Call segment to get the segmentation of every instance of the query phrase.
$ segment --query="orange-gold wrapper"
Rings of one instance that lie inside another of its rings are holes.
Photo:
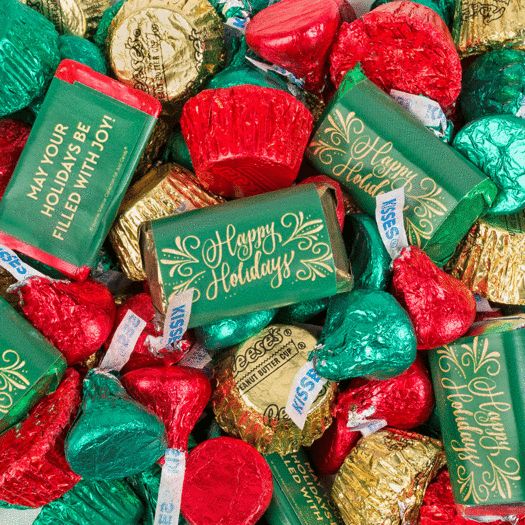
[[[445,463],[444,449],[440,441],[415,433],[386,429],[362,438],[348,456],[336,476],[332,491],[332,496],[338,507],[346,525],[399,525],[417,523],[419,511],[427,486]]]
[[[521,0],[486,0],[482,3],[478,0],[457,0],[454,21],[453,35],[459,54],[463,57],[482,53],[494,48],[509,47],[525,48],[525,2]]]
[[[51,21],[60,33],[65,34],[71,34],[83,37],[88,37],[93,34],[104,11],[112,5],[112,0],[20,0],[25,4],[38,11]],[[39,36],[35,34],[35,39]]]
[[[17,308],[18,306],[18,293],[10,293],[7,291],[9,287],[18,281],[6,270],[0,267],[0,297],[4,298],[8,302],[14,307]]]
[[[471,229],[449,266],[452,275],[462,281],[474,292],[494,302],[512,305],[525,305],[525,211],[510,215],[492,216],[481,218]]]
[[[143,280],[147,278],[143,268],[139,240],[139,230],[142,223],[180,213],[193,209],[219,204],[223,200],[214,196],[199,186],[197,180],[193,174],[184,168],[172,163],[168,163],[152,169],[129,189],[122,204],[117,218],[109,234],[109,238],[122,268],[127,277],[132,280]]]
[[[211,5],[207,0],[127,0],[113,20],[109,28],[107,41],[110,65],[116,77],[124,83],[153,95],[162,102],[166,113],[175,113],[179,111],[184,100],[195,93],[205,80],[217,71],[222,61],[224,43],[222,22]]]
[[[213,395],[212,402],[216,420],[223,430],[240,438],[255,446],[262,453],[276,453],[283,455],[298,451],[302,445],[308,446],[324,432],[331,422],[331,407],[334,402],[336,383],[326,383],[312,405],[307,415],[305,425],[302,430],[290,419],[285,410],[290,390],[297,372],[308,360],[308,356],[317,343],[316,338],[307,330],[295,326],[274,324],[267,327],[258,334],[230,350],[215,369],[216,388]]]

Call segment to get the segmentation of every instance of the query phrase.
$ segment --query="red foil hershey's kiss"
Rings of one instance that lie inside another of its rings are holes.
[[[273,489],[272,473],[264,457],[252,446],[241,440],[228,437],[220,437],[205,441],[191,451],[188,458],[182,496],[181,510],[183,515],[191,525],[208,525],[212,524],[231,525],[254,525],[263,515],[270,503]]]
[[[54,281],[47,278],[33,277],[18,289],[24,314],[30,321],[66,358],[68,365],[80,363],[101,348],[111,332],[115,316],[115,306],[113,298],[108,289],[103,285],[94,281],[74,282]]]
[[[0,119],[0,199],[4,192],[13,173],[21,153],[25,145],[31,128],[27,124],[11,119]]]
[[[428,7],[409,1],[395,1],[377,7],[354,22],[342,24],[330,54],[330,71],[332,80],[337,87],[347,72],[359,62],[367,77],[382,89],[389,93],[391,88],[417,95],[424,95],[439,103],[444,110],[449,110],[453,105],[460,94],[462,73],[460,60],[448,28],[438,14]]]
[[[313,125],[312,115],[304,105],[291,95],[281,90],[252,85],[240,85],[234,87],[204,90],[190,99],[184,106],[181,119],[182,132],[189,149],[195,172],[201,184],[211,192],[230,198],[239,198],[289,187],[296,179]]]
[[[392,280],[393,294],[407,311],[414,326],[417,338],[417,348],[421,350],[432,349],[450,343],[465,334],[475,320],[476,312],[476,304],[473,294],[462,282],[439,269],[421,249],[413,246],[402,250],[401,254],[393,263],[393,276]]]
[[[396,377],[384,380],[369,380],[362,378],[352,380],[346,389],[338,393],[337,400],[333,410],[334,421],[321,438],[314,442],[310,449],[310,456],[319,474],[326,475],[336,473],[361,436],[361,432],[347,427],[350,419],[359,420],[359,415],[367,415],[367,419],[385,419],[388,426],[404,430],[409,430],[419,426],[429,419],[434,405],[434,398],[430,376],[420,356],[405,372]]]
[[[77,371],[71,368],[66,370],[64,377],[56,391],[40,400],[23,422],[11,428],[0,436],[0,500],[11,504],[35,507],[44,505],[60,497],[74,486],[81,478],[71,470],[64,456],[64,438],[75,416],[81,400],[81,378]]]
[[[124,374],[121,379],[123,385],[133,398],[159,417],[165,425],[168,444],[168,448],[175,448],[181,450],[186,450],[190,433],[206,406],[211,396],[211,386],[208,377],[200,370],[193,368],[178,366],[171,366],[167,367],[154,367],[137,369]]]

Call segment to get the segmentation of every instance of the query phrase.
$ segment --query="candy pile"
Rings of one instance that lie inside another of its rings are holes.
[[[92,525],[410,525],[525,524],[525,3],[521,0],[376,0],[363,15],[363,2],[339,0],[3,0],[0,39],[0,523]]]

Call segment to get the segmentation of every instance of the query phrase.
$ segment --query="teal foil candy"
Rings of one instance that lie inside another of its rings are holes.
[[[0,117],[7,115],[25,108],[35,99],[43,95],[45,89],[50,81],[59,62],[58,35],[52,23],[37,12],[15,0],[3,0],[1,9],[0,40]]]
[[[281,308],[278,313],[278,319],[279,323],[286,324],[304,323],[309,320],[325,311],[327,309],[329,302],[329,298],[322,298],[324,299],[306,301],[294,304]]]
[[[168,161],[174,162],[188,169],[193,172],[194,171],[192,162],[188,147],[179,128],[172,132],[168,140],[165,152],[165,160]]]
[[[195,331],[197,337],[207,350],[217,350],[229,347],[242,342],[256,334],[270,323],[277,313],[277,309],[271,309],[267,310],[262,310],[231,318],[223,319],[217,322],[197,328]]]
[[[93,37],[95,44],[104,51],[106,47],[106,43],[109,27],[111,23],[122,6],[125,0],[119,0],[110,7],[105,10],[98,24],[97,29]]]
[[[325,324],[319,340],[319,348],[314,355],[314,367],[321,376],[337,381],[364,376],[380,379],[396,376],[408,368],[416,358],[416,336],[408,315],[393,296],[383,291],[373,290],[355,290],[333,297],[330,303]]]
[[[119,479],[142,471],[149,467],[163,455],[166,447],[165,430],[161,421],[128,396],[125,390],[117,379],[108,373],[94,369],[87,374],[83,388],[83,399],[80,415],[67,436],[65,447],[66,458],[72,469],[86,479]]]
[[[488,213],[497,215],[514,213],[525,208],[525,120],[510,115],[485,116],[472,122],[460,130],[456,136],[453,144],[455,148],[493,180],[500,190]]]
[[[59,45],[60,59],[71,59],[84,64],[98,72],[103,74],[107,74],[107,65],[103,54],[99,48],[89,40],[78,36],[68,35],[59,36]]]
[[[384,246],[375,221],[366,214],[353,214],[346,217],[343,237],[355,280],[355,287],[359,288],[383,290],[388,286],[391,276],[391,258]]]
[[[59,524],[76,525],[114,525],[118,524],[127,525],[140,525],[144,509],[143,505],[131,488],[125,481],[117,480],[109,481],[100,480],[96,481],[81,481],[71,490],[58,499],[45,506],[39,514],[33,525],[55,525]]]
[[[467,122],[486,115],[508,114],[516,115],[521,111],[525,112],[525,51],[514,49],[499,49],[484,54],[476,59],[466,68],[463,78],[463,85],[460,100],[462,112]]]
[[[142,520],[142,525],[153,525],[158,496],[158,492],[160,484],[161,469],[158,464],[154,464],[149,468],[133,477],[127,478],[128,483],[130,484],[134,491],[140,499],[144,506],[144,512]]]

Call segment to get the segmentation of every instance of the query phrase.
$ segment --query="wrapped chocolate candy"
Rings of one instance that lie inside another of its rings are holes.
[[[498,49],[477,57],[465,70],[463,78],[463,86],[460,101],[463,114],[467,122],[489,114],[506,114],[524,117],[525,111],[525,51],[516,49]]]
[[[31,132],[28,145],[24,150],[0,204],[0,242],[60,270],[64,274],[77,278],[86,276],[106,236],[160,109],[159,102],[145,93],[131,89],[74,61],[64,60],[58,69]]]
[[[416,355],[416,337],[408,315],[394,298],[388,293],[377,290],[355,290],[346,294],[342,294],[331,299],[325,322],[314,357],[315,369],[324,377],[337,381],[356,377],[367,376],[383,379],[400,374],[412,364]]]
[[[18,160],[28,138],[30,127],[25,123],[10,119],[0,119],[0,200],[17,164]]]
[[[368,78],[386,92],[395,89],[416,95],[423,95],[437,102],[445,111],[451,108],[458,97],[461,89],[461,64],[450,33],[444,22],[436,12],[421,4],[404,0],[387,3],[377,8],[350,24],[343,23],[330,54],[330,71],[332,80],[337,87],[347,72],[360,63]]]
[[[417,3],[425,6],[431,9],[437,13],[442,19],[449,28],[452,23],[453,18],[454,10],[453,2],[440,0],[417,0],[416,4]],[[370,11],[384,4],[389,3],[393,0],[375,0],[372,5]]]
[[[107,64],[103,53],[97,46],[87,39],[78,36],[70,35],[63,35],[59,37],[59,50],[61,59],[70,59],[84,64],[96,71],[103,74],[107,74]]]
[[[342,184],[365,212],[374,216],[377,195],[404,186],[406,200],[404,219],[409,242],[424,249],[435,263],[442,265],[451,257],[460,241],[475,221],[491,204],[497,192],[496,186],[481,172],[456,151],[428,132],[424,126],[389,97],[383,93],[356,68],[349,72],[317,128],[308,149],[308,158],[315,167]]]
[[[131,486],[136,495],[140,498],[144,506],[144,513],[142,517],[142,525],[154,525],[155,510],[157,505],[159,487],[160,483],[161,469],[158,464],[155,464],[146,470],[131,477],[126,480]]]
[[[2,30],[0,36],[0,117],[13,113],[26,107],[34,100],[43,94],[59,62],[58,35],[53,25],[38,13],[16,0],[4,0],[3,5]]]
[[[227,197],[243,197],[287,187],[293,183],[298,174],[303,155],[312,127],[312,115],[306,107],[291,95],[280,90],[252,85],[240,85],[227,88],[205,90],[189,100],[184,107],[181,120],[182,133],[189,149],[196,175],[203,186],[214,193]]]
[[[323,312],[327,309],[329,302],[328,298],[321,299],[301,302],[280,309],[277,317],[279,321],[284,324],[289,324],[304,323]]]
[[[45,506],[39,514],[33,525],[56,525],[57,523],[101,525],[115,524],[120,523],[128,525],[141,525],[144,508],[141,502],[128,483],[121,480],[97,480],[95,481],[81,481],[61,497]]]
[[[106,49],[106,44],[109,28],[114,18],[126,0],[118,0],[111,4],[103,13],[101,17],[97,26],[96,31],[92,38],[96,45],[105,53]]]
[[[33,507],[42,506],[60,497],[74,486],[81,478],[69,468],[64,457],[64,437],[75,417],[80,402],[81,380],[79,374],[73,369],[67,369],[63,380],[55,392],[43,398],[32,410],[26,419],[0,436],[0,447],[2,451],[0,458],[0,499],[8,503]],[[15,377],[16,369],[10,378]]]
[[[165,159],[181,166],[193,172],[193,166],[190,154],[181,132],[179,128],[178,128],[170,134],[166,147],[165,154]]]
[[[118,216],[110,232],[109,237],[120,264],[127,277],[133,280],[143,280],[147,277],[143,268],[139,242],[139,228],[144,222],[182,213],[188,210],[206,207],[219,203],[219,200],[200,187],[192,173],[178,165],[169,163],[153,168],[129,189],[120,208]]]
[[[473,227],[450,264],[450,269],[453,276],[461,280],[469,289],[494,302],[505,304],[525,304],[525,276],[523,272],[523,255],[525,251],[525,210],[515,214],[485,217],[480,219]]]
[[[329,188],[319,189],[310,184],[189,212],[144,224],[142,239],[142,252],[154,304],[159,311],[165,311],[171,297],[193,287],[194,295],[189,327],[202,326],[224,318],[312,299],[322,298],[351,289],[352,281],[335,212],[334,202]]]
[[[0,332],[0,433],[24,418],[32,407],[47,393],[54,390],[58,385],[66,367],[65,361],[61,354],[36,330],[0,297],[0,317],[2,321],[2,328]]]
[[[362,439],[349,455],[337,475],[332,490],[332,495],[347,525],[398,525],[415,522],[427,486],[445,462],[442,444],[438,441],[418,434],[390,429],[380,431]],[[366,472],[366,484],[362,479]]]
[[[170,0],[166,2],[155,0],[127,0],[118,11],[109,28],[107,39],[107,50],[111,67],[116,77],[125,84],[149,93],[161,101],[168,112],[179,110],[183,101],[196,92],[206,79],[218,70],[222,59],[223,29],[219,18],[207,0],[199,0],[189,3],[185,0]]]
[[[519,211],[525,207],[525,120],[509,115],[489,115],[476,120],[468,124],[459,131],[454,140],[453,146],[494,181],[500,190],[490,209],[491,214],[507,214]]]
[[[317,342],[315,337],[303,328],[285,325],[270,325],[258,334],[231,350],[215,369],[216,388],[212,399],[214,412],[218,423],[227,432],[240,437],[253,445],[261,452],[285,454],[299,450],[300,445],[309,445],[322,434],[331,422],[330,408],[334,397],[335,384],[322,382],[312,373],[301,382],[301,373],[310,364],[309,357]],[[296,421],[294,410],[303,416],[302,427]],[[315,393],[314,387],[317,383],[321,388]]]
[[[479,54],[494,48],[507,47],[523,47],[525,40],[525,5],[519,0],[507,0],[503,1],[491,0],[482,5],[476,0],[459,0],[456,5],[456,14],[454,20],[453,36],[457,47],[462,57],[475,54]]]
[[[221,437],[206,441],[193,449],[189,454],[182,498],[182,514],[191,525],[208,525],[214,523],[221,523],[233,525],[255,525],[269,505],[272,494],[272,474],[268,465],[261,454],[248,444],[240,440],[226,437]]]
[[[430,377],[422,358],[418,357],[414,363],[403,373],[393,378],[383,380],[353,379],[347,388],[339,392],[333,411],[334,421],[327,431],[310,447],[310,455],[318,473],[323,475],[336,473],[350,452],[362,436],[366,436],[387,425],[404,430],[410,430],[423,424],[430,418],[434,404],[434,399]]]

